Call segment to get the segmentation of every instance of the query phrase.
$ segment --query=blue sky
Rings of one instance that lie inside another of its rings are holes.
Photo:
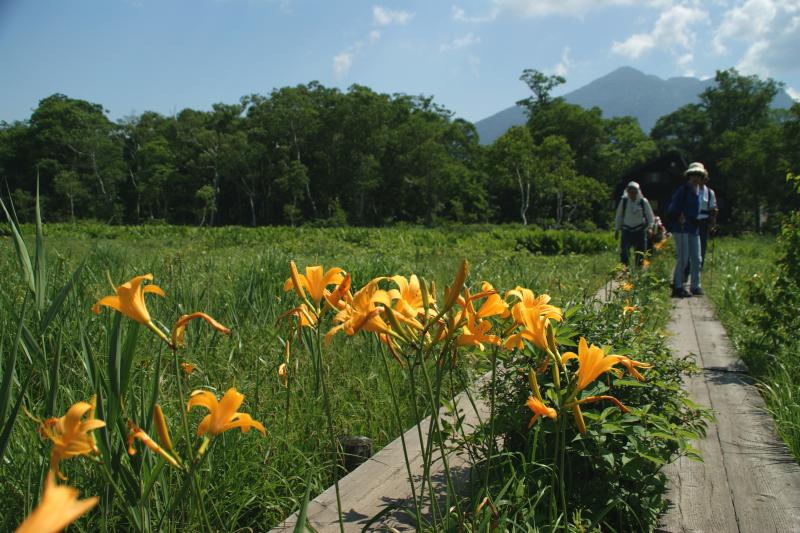
[[[316,80],[344,90],[355,82],[382,92],[434,95],[436,101],[468,120],[479,120],[526,96],[526,87],[517,79],[525,67],[566,76],[567,83],[560,92],[573,90],[625,64],[664,78],[683,75],[712,76],[716,69],[731,67],[784,81],[793,97],[800,91],[800,0],[385,0],[0,0],[0,121],[26,119],[39,100],[56,92],[102,104],[114,119],[151,109],[168,115],[185,107],[208,109],[213,102],[234,102],[247,93],[268,94],[273,88]]]

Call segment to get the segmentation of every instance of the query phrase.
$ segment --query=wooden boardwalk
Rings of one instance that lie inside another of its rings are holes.
[[[744,366],[734,352],[727,336],[705,297],[694,298],[675,300],[669,328],[672,333],[670,343],[673,354],[677,357],[694,354],[702,373],[685,378],[684,385],[695,402],[714,409],[717,422],[710,425],[707,437],[694,444],[705,458],[703,464],[684,459],[666,468],[670,479],[669,496],[672,505],[663,517],[660,532],[742,532],[747,533],[800,532],[800,468],[776,434],[775,427],[760,395],[749,379]]]

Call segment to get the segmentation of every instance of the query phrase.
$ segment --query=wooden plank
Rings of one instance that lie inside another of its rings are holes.
[[[800,468],[776,433],[774,422],[766,411],[763,399],[746,374],[731,369],[743,368],[732,361],[735,357],[726,334],[710,328],[710,335],[701,328],[707,328],[714,316],[713,311],[705,298],[692,299],[690,304],[699,341],[711,405],[717,414],[716,422],[722,455],[740,531],[744,532],[785,531],[800,531]]]
[[[413,510],[413,500],[401,441],[399,437],[339,481],[344,527],[345,532],[360,532],[372,518],[392,506]],[[339,531],[335,487],[331,486],[310,503],[307,515],[310,524],[321,533]],[[419,436],[421,430],[423,442],[427,439],[430,417],[426,417],[420,424],[420,430],[415,426],[404,433],[412,474],[418,494],[423,476],[422,447]],[[489,413],[489,405],[475,396],[486,375],[474,385],[472,392],[477,411],[473,407],[465,392],[456,396],[456,406],[463,419],[465,432],[469,434]],[[400,531],[414,531],[414,525],[403,512],[391,512],[384,518],[371,525],[369,530],[384,531],[390,526]],[[456,486],[464,483],[468,465],[468,458],[456,453],[448,453],[447,460]],[[446,484],[441,456],[436,448],[432,470],[435,493],[442,494],[445,490]],[[293,514],[271,532],[293,531],[296,523],[297,515]],[[454,418],[441,410],[440,415],[442,420]],[[430,514],[430,509],[425,508],[423,513]]]
[[[669,480],[667,496],[671,503],[670,507],[663,517],[660,531],[671,532],[717,532],[738,531],[735,511],[731,497],[719,438],[716,427],[712,424],[705,438],[693,443],[702,455],[704,462],[700,463],[684,458],[664,468]],[[669,330],[673,333],[669,340],[670,349],[675,357],[682,357],[690,354],[701,355],[688,300],[677,300],[672,312]],[[694,401],[707,407],[712,406],[704,374],[684,378],[684,387]]]

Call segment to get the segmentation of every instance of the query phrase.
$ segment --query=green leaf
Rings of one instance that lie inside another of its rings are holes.
[[[44,309],[46,301],[47,271],[46,273],[46,257],[43,232],[43,226],[41,216],[39,185],[39,177],[37,172],[36,197],[35,204],[36,235],[35,242],[35,264],[33,273],[35,290],[34,292],[36,308],[40,316]]]
[[[33,270],[30,257],[26,246],[19,229],[18,223],[13,219],[2,200],[0,198],[0,204],[10,224],[18,263],[23,280],[31,292],[35,294],[35,289]]]
[[[80,264],[72,274],[69,281],[60,289],[51,303],[44,315],[41,322],[40,331],[44,332],[55,317],[62,307],[65,300],[75,283],[75,282],[85,266],[85,262]]]

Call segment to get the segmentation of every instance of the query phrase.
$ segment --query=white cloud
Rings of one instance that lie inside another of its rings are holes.
[[[372,30],[369,34],[368,39],[370,44],[374,44],[375,43],[381,38],[381,34],[380,31],[376,30]]]
[[[414,17],[414,13],[400,10],[393,10],[385,8],[381,6],[373,6],[373,19],[374,23],[380,26],[401,25],[405,25]]]
[[[570,57],[570,47],[565,47],[562,53],[560,62],[556,64],[553,68],[553,73],[558,76],[566,76],[570,69],[572,65],[572,61]]]
[[[697,36],[694,27],[700,24],[708,23],[709,19],[708,12],[697,7],[682,5],[674,5],[660,14],[651,32],[634,34],[624,41],[620,42],[616,41],[612,44],[612,52],[635,59],[655,48],[665,49],[674,53],[683,52],[682,58],[693,49]]]
[[[794,100],[796,101],[800,101],[800,92],[796,90],[792,87],[787,86],[785,89],[786,93]]]
[[[339,79],[347,75],[353,64],[354,57],[354,53],[349,51],[344,51],[333,57],[333,68],[335,77]]]
[[[440,44],[440,52],[453,51],[468,47],[474,44],[480,43],[480,37],[475,36],[472,32],[456,38],[451,41]]]
[[[489,11],[485,16],[476,17],[467,15],[464,9],[453,5],[452,12],[454,20],[473,22],[491,21],[505,14],[526,18],[545,17],[555,15],[577,17],[583,17],[592,11],[615,6],[632,6],[636,5],[648,7],[661,8],[671,6],[676,0],[491,0]]]
[[[731,54],[731,42],[744,44],[745,49],[736,66],[742,73],[769,76],[777,71],[782,72],[800,70],[800,55],[796,54],[800,46],[800,2],[796,0],[742,0],[726,11],[719,26],[715,31],[712,42],[714,51],[720,55]]]

